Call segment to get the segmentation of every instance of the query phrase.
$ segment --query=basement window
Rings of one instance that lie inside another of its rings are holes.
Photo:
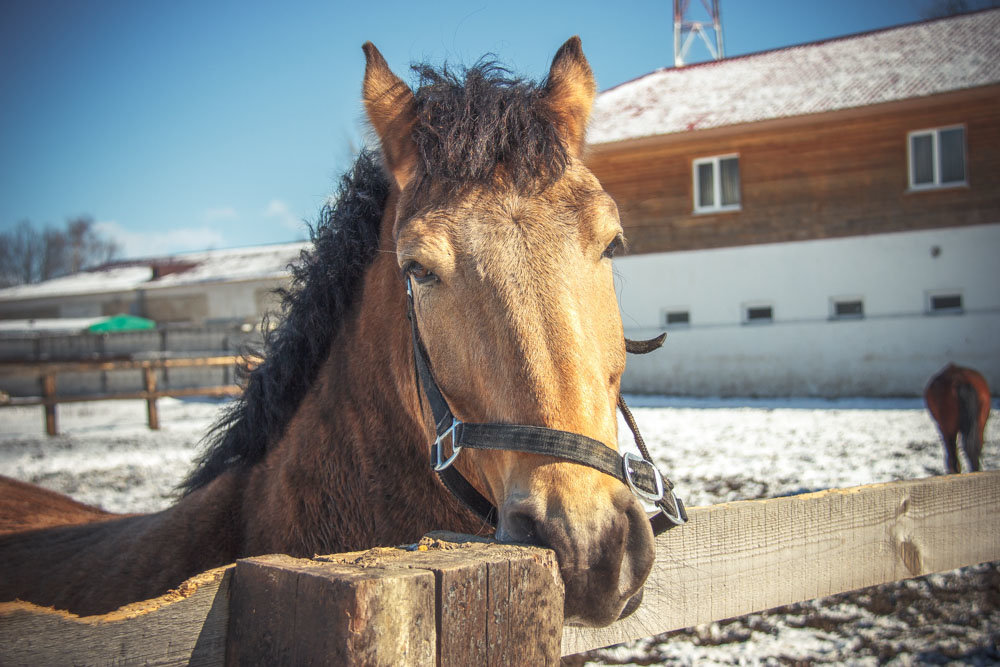
[[[908,138],[909,182],[911,189],[915,190],[957,186],[967,184],[964,127],[958,126],[909,132]]]
[[[926,304],[927,314],[960,314],[964,312],[963,300],[961,292],[957,290],[937,290],[928,292],[926,296]]]
[[[863,300],[858,297],[835,297],[831,299],[830,308],[830,319],[836,320],[857,319],[864,319],[864,307]]]
[[[738,155],[724,155],[693,160],[694,209],[696,213],[740,210],[740,179]]]
[[[757,324],[770,323],[774,321],[773,312],[773,306],[769,304],[764,304],[757,303],[753,304],[745,304],[743,310],[743,324]]]
[[[663,312],[663,321],[665,326],[669,328],[685,328],[690,326],[690,314],[689,310],[683,309],[668,309]]]

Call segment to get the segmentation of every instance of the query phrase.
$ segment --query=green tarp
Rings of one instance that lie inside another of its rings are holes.
[[[155,321],[148,319],[136,316],[122,314],[113,316],[89,326],[88,331],[94,333],[101,333],[131,331],[154,329],[156,325]]]

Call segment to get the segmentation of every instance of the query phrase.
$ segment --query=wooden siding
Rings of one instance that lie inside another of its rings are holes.
[[[1000,222],[1000,85],[991,87],[857,110],[743,125],[737,127],[592,146],[586,162],[617,202],[632,254],[795,241]],[[967,186],[909,192],[906,136],[910,131],[954,125],[965,125]],[[721,213],[693,213],[692,160],[731,153],[740,155],[741,210]]]

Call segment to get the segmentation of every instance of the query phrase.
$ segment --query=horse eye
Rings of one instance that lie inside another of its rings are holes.
[[[434,280],[438,277],[418,262],[410,262],[405,265],[404,271],[411,276],[419,283],[423,284]]]
[[[605,249],[602,254],[602,258],[613,258],[618,250],[622,247],[623,241],[621,235],[618,235]]]

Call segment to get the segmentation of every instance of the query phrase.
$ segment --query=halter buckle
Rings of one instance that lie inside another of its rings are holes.
[[[447,429],[436,437],[433,448],[434,453],[432,466],[435,471],[440,472],[451,466],[460,453],[462,448],[458,443],[458,438],[456,434],[456,429],[464,423],[452,415],[452,422]],[[452,453],[446,460],[443,453],[443,441],[451,435]]]
[[[686,514],[682,508],[683,506],[673,489],[670,489],[670,494],[673,501],[674,510],[674,514],[669,513],[664,507],[665,503],[658,503],[657,506],[665,517],[674,525],[678,526],[682,525],[688,521]]]
[[[656,503],[662,500],[664,493],[664,483],[661,475],[655,465],[631,452],[627,452],[622,455],[622,466],[624,475],[627,483],[633,494],[652,503]],[[652,474],[656,489],[655,493],[651,493],[637,485],[632,477],[634,473],[632,467],[633,463],[640,463],[648,467]]]

